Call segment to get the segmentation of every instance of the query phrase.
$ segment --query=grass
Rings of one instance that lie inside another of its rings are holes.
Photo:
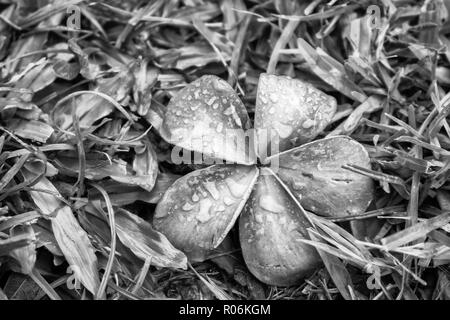
[[[314,1],[298,5],[298,1],[206,0],[100,1],[69,1],[5,2],[0,5],[0,299],[354,299],[450,299],[450,153],[449,100],[450,76],[450,23],[445,15],[450,6],[446,1]],[[236,228],[231,231],[230,243],[223,243],[209,261],[192,264],[148,223],[162,194],[178,178],[202,166],[196,165],[174,165],[170,160],[171,145],[162,140],[157,132],[165,106],[177,91],[204,74],[214,74],[226,80],[238,92],[253,119],[258,76],[264,72],[291,76],[308,82],[338,99],[337,113],[320,137],[349,134],[369,151],[372,170],[350,165],[345,168],[374,179],[376,186],[374,198],[366,213],[342,218],[321,218],[306,212],[315,227],[308,230],[311,239],[303,241],[318,248],[325,266],[297,286],[283,288],[263,285],[249,273],[240,253]],[[374,29],[368,22],[368,5],[378,5],[381,14]]]

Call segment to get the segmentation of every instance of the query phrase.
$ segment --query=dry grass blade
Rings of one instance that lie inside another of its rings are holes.
[[[366,116],[378,110],[382,109],[382,100],[377,96],[371,96],[357,107],[353,109],[351,113],[337,128],[330,132],[327,136],[332,136],[344,134],[349,134],[353,132],[357,128],[360,123],[361,119],[366,115]]]
[[[131,292],[131,293],[135,294],[139,291],[142,286],[145,279],[149,271],[149,270],[151,263],[151,257],[147,259],[146,259],[142,268],[138,276],[136,283],[133,288]]]
[[[11,237],[4,239],[0,239],[0,256],[6,255],[10,253],[13,250],[25,247],[29,245],[34,239],[27,234],[23,234],[25,235],[19,235]]]
[[[394,234],[381,239],[382,244],[386,250],[391,250],[399,247],[408,243],[426,236],[430,232],[439,228],[449,223],[450,221],[450,212],[446,212],[438,216],[431,218],[426,221],[416,224],[410,227],[398,232]]]
[[[350,290],[354,291],[352,281],[350,275],[345,267],[341,261],[335,256],[331,254],[328,254],[318,248],[319,255],[320,255],[334,283],[345,300],[353,300]],[[310,236],[313,241],[320,241],[317,236],[310,232]]]
[[[267,70],[267,74],[275,74],[276,65],[277,65],[280,53],[280,50],[284,48],[287,43],[291,38],[300,22],[299,20],[290,20],[285,27],[273,49],[268,65]],[[298,15],[302,10],[297,10]]]
[[[22,28],[27,28],[33,25],[38,23],[43,20],[50,17],[55,14],[59,13],[65,10],[69,7],[76,4],[82,2],[82,0],[69,0],[71,1],[60,2],[62,3],[49,4],[41,8],[25,18],[21,19],[17,25]]]
[[[351,81],[345,73],[344,67],[338,62],[319,49],[317,51],[312,47],[302,38],[297,38],[298,50],[302,56],[307,62],[312,71],[326,82],[337,90],[351,99],[362,103],[368,98],[359,87]]]
[[[48,296],[51,300],[61,300],[61,298],[55,291],[47,281],[45,280],[37,269],[33,269],[33,270],[30,274],[30,276]]]
[[[66,101],[69,101],[78,96],[83,95],[94,95],[98,96],[112,104],[117,109],[133,124],[134,120],[130,114],[115,100],[108,95],[104,93],[97,91],[78,91],[69,95],[58,101],[58,102],[55,106],[55,110]]]
[[[3,176],[0,180],[0,191],[4,189],[7,185],[14,177],[19,171],[26,161],[27,161],[31,154],[27,152],[27,154],[22,155],[14,165],[9,169],[7,173],[3,175]]]
[[[111,237],[110,252],[104,274],[97,292],[96,297],[97,299],[101,299],[105,297],[105,292],[106,288],[111,272],[113,265],[114,259],[116,252],[116,234],[115,213],[108,195],[104,189],[100,186],[96,184],[93,184],[93,187],[97,189],[101,193],[105,200],[108,213],[108,217],[111,233]]]
[[[189,267],[194,273],[205,285],[214,295],[217,299],[222,300],[232,300],[232,297],[229,295],[221,288],[208,277],[208,275],[203,275],[199,274],[189,263]]]
[[[126,297],[131,300],[142,300],[141,298],[134,294],[118,286],[117,286],[111,279],[108,284],[108,286],[119,293],[125,297]]]

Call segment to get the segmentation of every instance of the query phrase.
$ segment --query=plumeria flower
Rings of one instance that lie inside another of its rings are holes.
[[[349,164],[370,169],[370,160],[367,152],[361,144],[346,136],[336,136],[313,141],[330,122],[336,111],[336,100],[311,85],[299,80],[281,76],[261,74],[258,85],[253,134],[247,134],[251,123],[245,107],[236,93],[228,83],[217,77],[210,75],[204,76],[189,84],[173,97],[167,107],[160,130],[161,136],[168,142],[178,147],[203,154],[206,159],[220,159],[214,165],[192,172],[180,178],[169,187],[157,206],[153,220],[154,226],[166,236],[175,247],[183,251],[192,262],[204,261],[212,251],[219,246],[239,217],[239,235],[243,257],[250,271],[261,281],[273,285],[286,286],[294,284],[314,271],[320,264],[320,257],[314,248],[301,240],[308,239],[307,229],[311,225],[300,208],[321,216],[342,216],[359,214],[365,211],[372,199],[373,187],[371,179],[342,167]]]

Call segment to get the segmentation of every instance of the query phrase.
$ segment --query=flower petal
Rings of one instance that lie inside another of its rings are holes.
[[[328,216],[341,216],[352,215],[364,212],[370,203],[373,192],[373,184],[372,179],[342,168],[343,165],[351,164],[370,169],[370,160],[367,152],[363,146],[356,141],[346,136],[338,136],[315,141],[285,152],[270,158],[269,161],[279,160],[279,168],[277,174],[282,181],[286,183],[294,195],[300,202],[304,208],[319,215]]]
[[[156,229],[164,234],[175,247],[183,251],[191,261],[200,261],[204,260],[209,251],[217,247],[223,240],[234,224],[249,195],[258,175],[258,170],[255,166],[227,165],[215,165],[210,167],[192,172],[178,179],[166,192],[157,206],[153,219],[153,223]]]
[[[320,263],[320,258],[316,250],[310,245],[300,242],[299,239],[309,239],[306,228],[310,227],[308,220],[302,214],[291,197],[286,192],[273,175],[263,173],[264,167],[239,220],[240,241],[244,259],[250,271],[261,281],[271,285],[284,286],[293,285],[306,276],[310,275]]]
[[[202,153],[208,157],[222,159],[242,164],[252,164],[256,163],[252,136],[247,142],[245,136],[245,130],[250,129],[250,121],[246,109],[236,93],[228,83],[216,76],[206,75],[189,84],[171,99],[166,109],[160,132],[162,137],[168,142],[183,148]]]
[[[300,80],[284,76],[280,76],[265,74],[261,74],[258,85],[255,116],[255,127],[257,131],[258,145],[258,154],[263,159],[268,156],[290,149],[312,140],[329,124],[336,111],[337,106],[335,98],[324,93],[311,85]],[[278,142],[273,138],[268,135],[277,135]]]

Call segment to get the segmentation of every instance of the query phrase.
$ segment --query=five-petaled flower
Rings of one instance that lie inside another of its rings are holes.
[[[308,237],[309,220],[302,214],[302,207],[312,213],[323,216],[344,216],[364,212],[372,199],[373,186],[371,179],[343,168],[347,163],[370,169],[369,155],[362,145],[347,136],[336,136],[313,141],[330,122],[336,111],[336,100],[309,84],[283,76],[262,74],[259,80],[256,101],[254,125],[257,134],[247,139],[244,145],[239,143],[251,124],[246,108],[228,83],[215,76],[204,76],[189,84],[173,97],[168,105],[159,132],[165,140],[179,147],[202,153],[207,156],[227,160],[227,164],[218,164],[192,172],[178,179],[166,192],[157,206],[153,221],[154,226],[168,237],[173,245],[184,252],[191,261],[201,261],[207,258],[209,253],[222,242],[239,217],[239,233],[243,257],[250,271],[263,282],[274,285],[291,285],[312,272],[321,261],[314,247],[300,241]],[[275,174],[270,168],[270,163],[276,160],[280,166]],[[217,137],[213,143],[204,143],[203,136]],[[235,137],[226,137],[224,129],[233,130]],[[276,155],[268,150],[280,150]],[[272,135],[267,139],[267,131]]]

